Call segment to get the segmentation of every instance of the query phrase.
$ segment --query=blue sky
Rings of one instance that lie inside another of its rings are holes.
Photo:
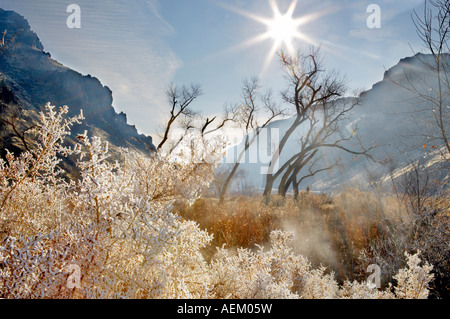
[[[241,45],[248,40],[267,31],[267,26],[238,12],[248,12],[257,16],[271,18],[274,11],[267,0],[70,0],[0,0],[0,7],[17,11],[28,20],[33,31],[37,33],[46,50],[58,61],[84,74],[91,74],[113,90],[114,109],[127,113],[129,122],[136,125],[140,132],[153,135],[169,109],[164,92],[171,82],[179,85],[194,83],[201,84],[204,94],[195,104],[195,109],[207,116],[220,112],[224,104],[238,102],[242,81],[247,77],[260,76],[265,88],[272,88],[276,94],[283,86],[283,81],[276,58],[264,69],[267,56],[273,45],[273,40],[269,39],[250,45]],[[292,18],[303,17],[312,14],[317,17],[299,27],[299,31],[321,46],[326,68],[338,70],[349,79],[350,86],[355,89],[368,89],[382,78],[385,70],[396,64],[401,58],[412,55],[411,46],[418,52],[421,48],[411,20],[412,9],[421,10],[422,0],[347,0],[331,1],[299,0]],[[77,3],[81,9],[81,29],[69,29],[66,24],[68,4]],[[365,11],[371,3],[381,6],[381,29],[368,29],[366,21],[370,14]],[[276,0],[281,13],[286,12],[293,0]],[[304,41],[296,41],[295,46],[310,46]]]

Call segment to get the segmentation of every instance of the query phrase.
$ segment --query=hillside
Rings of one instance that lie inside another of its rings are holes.
[[[50,53],[44,51],[44,47],[38,37],[31,29],[26,19],[17,13],[0,9],[0,30],[7,30],[5,37],[5,42],[12,39],[4,54],[0,54],[0,117],[9,121],[13,120],[19,133],[25,132],[35,121],[38,114],[48,102],[57,106],[67,105],[71,115],[79,114],[82,109],[85,117],[84,123],[73,128],[71,138],[86,130],[91,134],[99,136],[109,142],[113,153],[120,147],[131,149],[147,155],[155,150],[151,137],[139,134],[135,127],[127,124],[127,116],[123,113],[119,114],[114,110],[112,92],[96,78],[90,75],[83,75],[61,64],[52,58]],[[24,147],[11,126],[2,121],[0,125],[0,134],[1,152],[4,157],[5,147],[14,152],[20,152]]]

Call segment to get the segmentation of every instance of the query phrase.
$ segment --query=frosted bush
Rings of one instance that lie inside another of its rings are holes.
[[[367,285],[367,282],[362,282],[360,283],[355,281],[353,282],[348,282],[348,281],[344,283],[339,292],[339,298],[344,299],[393,299],[396,297],[392,294],[390,290],[391,286],[385,290],[380,290],[375,287],[371,287]]]
[[[301,291],[301,298],[308,299],[334,299],[338,298],[338,294],[339,290],[338,284],[335,280],[333,274],[326,274],[326,270],[323,266],[318,269],[311,270],[305,274],[301,274],[304,279],[304,284]]]
[[[383,299],[406,298],[426,298],[428,294],[428,285],[433,276],[429,274],[432,268],[428,265],[420,266],[419,253],[415,255],[407,255],[408,259],[407,268],[401,269],[394,278],[399,282],[395,289],[395,293],[391,291],[392,284],[385,290],[376,289],[365,282],[361,283],[356,282],[346,282],[340,287],[334,277],[333,273],[328,273],[324,267],[313,269],[306,258],[294,254],[288,246],[293,234],[277,231],[271,234],[271,249],[265,250],[260,247],[256,252],[246,249],[238,249],[235,254],[223,248],[219,249],[215,258],[211,264],[211,277],[213,281],[215,294],[220,298],[253,299],[270,299],[291,298],[314,299]]]
[[[104,259],[105,251],[94,242],[93,233],[86,228],[82,234],[69,231],[63,233],[53,232],[48,235],[39,235],[32,238],[25,238],[17,239],[9,236],[0,250],[1,254],[0,287],[2,298],[66,298],[76,298],[80,293],[69,288],[67,283],[72,272],[70,266],[77,265],[86,275],[83,279],[83,285],[89,285],[92,278],[98,276]]]
[[[61,107],[57,113],[54,106],[47,104],[47,112],[40,112],[40,122],[33,129],[35,145],[29,152],[23,152],[19,157],[7,151],[6,162],[0,158],[0,213],[1,239],[9,235],[15,236],[21,234],[35,235],[39,232],[47,232],[57,227],[59,214],[64,204],[61,200],[64,196],[67,185],[66,181],[60,176],[61,172],[57,165],[61,162],[60,157],[72,154],[77,150],[62,146],[63,139],[70,134],[71,127],[83,119],[83,115],[76,116],[70,119],[65,119],[64,115],[68,113],[68,107]]]
[[[219,249],[215,259],[211,262],[211,268],[215,294],[222,298],[228,297],[242,299],[264,298],[269,299],[292,298],[329,298],[336,297],[337,283],[328,276],[324,275],[322,270],[317,271],[311,270],[311,266],[305,257],[294,254],[288,245],[294,234],[276,231],[271,233],[271,248],[267,250],[261,247],[255,252],[248,249],[239,249],[234,256],[223,248]]]
[[[63,147],[64,138],[70,134],[70,127],[82,119],[82,115],[69,119],[63,118],[68,111],[67,107],[60,108],[56,113],[54,106],[47,104],[47,112],[41,113],[40,122],[34,131],[36,144],[31,152],[25,152],[17,157],[7,152],[7,162],[0,161],[1,212],[0,221],[2,235],[0,245],[0,296],[7,298],[109,298],[207,297],[210,290],[206,273],[200,270],[206,265],[198,251],[212,240],[208,234],[200,230],[196,224],[182,220],[171,212],[171,205],[176,200],[192,199],[207,182],[210,169],[207,165],[191,163],[172,163],[157,155],[151,158],[123,153],[125,160],[123,165],[109,161],[108,144],[95,137],[89,138],[87,132],[76,137],[79,144],[72,148]],[[59,168],[60,156],[79,155],[80,180],[67,182],[61,177]],[[68,289],[69,265],[77,265],[81,270],[80,287]],[[190,273],[195,267],[199,272]]]
[[[398,298],[407,299],[424,299],[428,298],[429,292],[429,284],[433,277],[430,273],[433,267],[427,263],[422,266],[420,266],[421,261],[419,257],[419,253],[415,255],[410,255],[406,252],[407,262],[407,268],[401,269],[394,278],[397,282],[395,289],[395,293]]]

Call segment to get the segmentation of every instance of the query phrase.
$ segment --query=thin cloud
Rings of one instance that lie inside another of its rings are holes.
[[[100,1],[78,0],[77,4],[81,7],[81,29],[69,29],[66,25],[66,20],[69,14],[65,10],[72,0],[43,0],[39,1],[23,0],[5,2],[0,0],[0,7],[16,11],[28,20],[32,30],[36,32],[47,51],[59,62],[83,74],[89,74],[96,77],[113,91],[114,105],[117,112],[127,112],[128,121],[136,126],[139,131],[146,134],[152,133],[166,102],[165,89],[172,80],[174,73],[181,65],[181,61],[165,42],[165,37],[172,35],[176,31],[159,13],[158,1],[134,1],[114,0]]]
[[[151,0],[146,3],[154,15],[156,17],[167,27],[170,32],[175,33],[175,29],[163,18],[159,12],[159,2],[156,0]]]

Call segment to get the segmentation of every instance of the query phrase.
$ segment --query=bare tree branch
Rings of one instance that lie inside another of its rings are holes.
[[[322,69],[319,51],[313,48],[308,54],[303,54],[298,50],[296,58],[287,56],[283,51],[280,56],[282,64],[288,84],[288,88],[282,92],[283,100],[290,105],[294,111],[293,122],[281,138],[278,148],[271,161],[269,174],[267,175],[264,196],[269,201],[275,180],[281,177],[278,193],[284,197],[288,189],[303,169],[307,167],[309,163],[316,163],[321,149],[332,146],[346,152],[367,156],[372,159],[374,158],[367,153],[374,148],[353,150],[346,147],[343,143],[354,138],[354,134],[345,137],[341,130],[341,123],[348,119],[351,112],[359,103],[359,99],[342,99],[347,90],[346,80],[334,71],[326,72]],[[305,133],[298,139],[299,145],[298,151],[287,160],[275,171],[275,165],[278,161],[288,141],[300,126]],[[328,169],[335,168],[332,164]],[[320,171],[326,170],[328,168],[321,168]]]
[[[198,97],[202,95],[200,86],[196,85],[192,85],[189,87],[183,86],[180,88],[173,84],[172,83],[166,92],[166,94],[169,102],[171,106],[170,113],[170,117],[166,124],[164,128],[164,133],[162,139],[157,148],[157,151],[160,151],[169,139],[171,131],[177,120],[181,118],[190,118],[194,117],[197,113],[192,110],[191,105]]]
[[[263,94],[259,93],[262,87],[258,78],[247,79],[243,82],[242,93],[242,104],[235,109],[235,120],[242,130],[244,137],[244,146],[239,155],[237,160],[231,169],[222,186],[220,193],[219,203],[222,204],[224,202],[226,193],[234,176],[236,173],[243,157],[253,144],[258,138],[262,130],[268,126],[275,119],[285,114],[285,110],[281,109],[273,100],[273,96],[270,90]],[[259,117],[265,117],[262,124],[259,123]]]

